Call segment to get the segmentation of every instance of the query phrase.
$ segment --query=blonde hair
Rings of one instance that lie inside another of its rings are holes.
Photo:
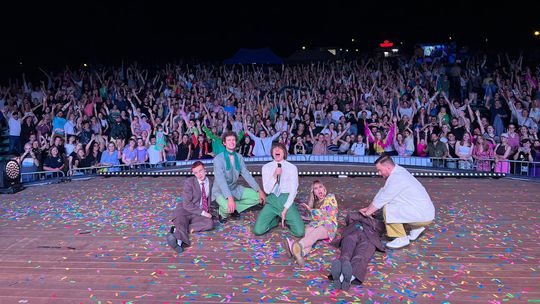
[[[308,206],[313,209],[318,209],[324,200],[324,197],[322,200],[317,197],[314,193],[314,187],[317,185],[321,185],[326,189],[325,185],[319,180],[314,180],[311,186],[309,195],[307,203]]]

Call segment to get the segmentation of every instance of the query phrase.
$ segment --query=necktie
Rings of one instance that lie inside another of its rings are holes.
[[[272,193],[277,197],[279,197],[281,193],[280,182],[281,175],[284,174],[282,170],[282,174],[281,173],[280,176],[279,175],[273,188],[273,189]],[[279,167],[283,168],[280,166],[279,166]]]
[[[202,194],[202,207],[203,211],[208,212],[208,202],[205,189],[205,182],[203,182],[201,183],[202,189],[201,188]]]

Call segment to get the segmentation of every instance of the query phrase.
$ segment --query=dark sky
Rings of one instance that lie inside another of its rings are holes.
[[[539,18],[533,16],[539,10],[528,1],[506,1],[502,3],[482,1],[330,1],[318,3],[314,1],[199,1],[100,0],[94,1],[46,1],[32,2],[16,0],[4,13],[0,21],[0,30],[4,41],[2,61],[6,64],[16,62],[52,64],[77,61],[114,62],[120,58],[154,60],[185,57],[220,59],[230,56],[240,47],[271,47],[279,56],[287,56],[302,46],[339,46],[369,50],[385,38],[410,44],[417,42],[445,41],[450,34],[458,44],[485,47],[485,38],[489,39],[490,47],[516,49],[538,46],[540,42],[532,37],[532,32],[540,26]]]

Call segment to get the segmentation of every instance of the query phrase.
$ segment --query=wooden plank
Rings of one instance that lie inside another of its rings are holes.
[[[321,242],[308,257],[306,267],[296,267],[284,253],[280,239],[289,232],[280,228],[260,237],[252,236],[251,229],[258,211],[249,212],[237,221],[231,221],[213,231],[197,234],[192,239],[194,245],[178,257],[167,246],[164,239],[183,178],[100,178],[87,181],[30,188],[10,196],[2,196],[0,220],[0,303],[83,303],[92,302],[183,303],[310,302],[314,303],[355,302],[384,302],[407,301],[423,303],[438,302],[466,303],[540,300],[540,278],[538,274],[540,253],[540,187],[533,183],[490,179],[421,179],[433,199],[437,209],[437,219],[424,236],[406,249],[377,254],[369,265],[367,278],[363,286],[351,288],[350,292],[336,291],[327,279],[330,263],[340,251]],[[381,178],[355,178],[343,179],[319,177],[338,198],[342,224],[345,213],[363,207],[382,184]],[[299,198],[305,198],[306,190],[315,177],[302,177]]]

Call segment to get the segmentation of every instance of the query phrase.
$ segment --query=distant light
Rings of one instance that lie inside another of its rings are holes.
[[[485,38],[485,42],[488,42],[488,38]]]
[[[403,45],[403,42],[400,42],[401,45]]]
[[[307,48],[304,46],[302,46],[302,50],[305,50]]]
[[[352,37],[351,42],[355,42],[355,39],[353,38]]]
[[[452,36],[449,36],[449,40],[452,40]]]
[[[21,62],[19,62],[20,65],[24,65],[23,64],[22,60]]]
[[[85,63],[82,65],[85,67],[89,66]]]
[[[343,51],[343,49],[341,48],[338,50]]]
[[[393,48],[392,51],[393,53],[397,53],[399,50],[397,48]]]
[[[394,45],[391,41],[387,40],[384,40],[383,42],[379,44],[381,48],[389,48],[393,46]]]
[[[356,52],[360,51],[358,50],[360,49],[355,49]]]
[[[350,50],[347,49],[344,51],[348,52]]]
[[[385,51],[384,53],[384,57],[389,57],[390,55],[390,53]]]
[[[540,31],[534,31],[534,36],[540,36]]]

